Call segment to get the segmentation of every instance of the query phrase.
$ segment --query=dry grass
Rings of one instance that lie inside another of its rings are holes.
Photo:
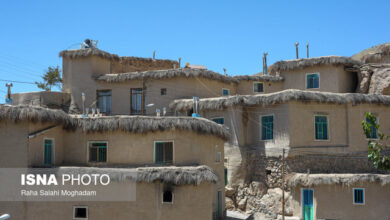
[[[373,104],[390,105],[390,96],[376,95],[372,94],[348,93],[340,93],[320,92],[289,89],[273,93],[253,95],[241,95],[225,97],[209,98],[200,99],[199,104],[200,110],[223,110],[224,108],[238,105],[245,106],[266,106],[294,101],[307,102],[327,103],[334,104],[343,104],[350,103],[357,104],[366,103]],[[192,109],[193,105],[193,99],[181,99],[173,101],[170,105],[170,108],[176,111],[187,111]]]

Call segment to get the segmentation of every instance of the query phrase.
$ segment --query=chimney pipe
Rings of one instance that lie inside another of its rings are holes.
[[[153,59],[155,59],[155,55],[156,51],[154,49],[153,51]]]
[[[181,57],[178,58],[179,68],[181,68]]]
[[[298,49],[299,43],[297,42],[295,43],[296,51],[296,59],[299,59]]]
[[[267,63],[267,57],[268,53],[266,52],[264,53],[263,54],[263,75],[267,75],[268,74]]]
[[[7,91],[7,99],[11,99],[11,87],[14,85],[11,83],[6,83],[6,87],[8,88]]]
[[[309,58],[309,44],[308,42],[306,46],[307,48],[307,58]]]
[[[225,77],[227,75],[226,70],[227,72],[226,68],[223,68],[224,73]]]

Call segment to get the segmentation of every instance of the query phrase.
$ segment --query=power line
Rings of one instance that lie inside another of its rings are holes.
[[[0,81],[9,82],[16,83],[31,84],[35,85],[35,83],[29,82],[20,81],[8,80],[0,79]]]

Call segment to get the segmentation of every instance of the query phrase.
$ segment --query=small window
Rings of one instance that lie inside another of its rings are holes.
[[[320,78],[319,73],[314,73],[312,74],[307,74],[306,77],[306,88],[309,89],[319,88],[319,82]]]
[[[161,91],[161,96],[165,96],[167,93],[167,89],[165,88],[161,88],[161,89],[160,93]]]
[[[264,88],[263,83],[255,82],[253,86],[254,91],[255,93],[259,93],[264,92]]]
[[[262,116],[261,119],[261,134],[262,140],[272,140],[273,138],[273,124],[274,118],[271,114],[270,116]]]
[[[367,131],[366,134],[366,138],[371,139],[376,139],[378,138],[378,134],[377,129],[367,117],[366,120],[367,124],[370,128],[370,131]],[[374,117],[374,119],[376,123],[378,122],[376,117]]]
[[[173,164],[173,142],[156,142],[155,145],[155,163],[157,164],[164,165],[168,165]]]
[[[82,206],[74,206],[73,209],[73,219],[88,219],[88,207]]]
[[[222,91],[222,95],[225,96],[229,96],[230,94],[229,89],[227,89],[223,88]]]
[[[225,184],[226,185],[228,185],[228,170],[225,166],[224,170]]]
[[[364,189],[362,188],[355,188],[354,190],[353,188],[353,192],[354,204],[363,204],[365,203],[364,198]]]
[[[272,171],[268,169],[266,169],[266,175],[271,175]]]
[[[327,116],[315,116],[315,139],[318,140],[328,140],[328,123]]]
[[[44,139],[44,164],[49,166],[53,164],[54,154],[53,139]]]
[[[89,162],[106,162],[107,160],[107,143],[105,142],[90,142],[89,145]]]
[[[224,118],[213,118],[212,121],[217,122],[215,123],[223,125],[224,123]]]
[[[106,115],[111,115],[111,90],[104,90],[100,91],[97,91],[97,105],[101,113],[105,114]]]
[[[215,148],[215,162],[217,162],[217,163],[221,162],[222,158],[222,154],[218,149],[218,145],[216,145]]]
[[[173,202],[173,192],[170,190],[165,190],[163,193],[163,203],[168,203],[172,204]]]

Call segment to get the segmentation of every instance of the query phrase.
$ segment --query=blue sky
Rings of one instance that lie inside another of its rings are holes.
[[[182,63],[205,65],[210,69],[219,72],[225,67],[229,75],[246,74],[253,74],[261,71],[262,52],[268,51],[268,64],[285,59],[293,59],[295,55],[294,42],[300,42],[300,54],[304,55],[306,42],[310,44],[310,56],[339,55],[349,56],[371,46],[389,41],[390,1],[363,1],[359,0],[351,1],[330,0],[324,1],[294,1],[290,0],[254,1],[160,1],[13,1],[3,0],[0,6],[0,80],[12,80],[28,82],[38,81],[45,68],[51,65],[62,65],[58,53],[63,49],[74,49],[86,38],[98,40],[98,48],[124,56],[132,56],[151,57],[154,49],[157,58],[172,59],[182,58]],[[14,83],[13,92],[39,91],[35,85]],[[6,92],[5,82],[0,81],[0,97]]]

